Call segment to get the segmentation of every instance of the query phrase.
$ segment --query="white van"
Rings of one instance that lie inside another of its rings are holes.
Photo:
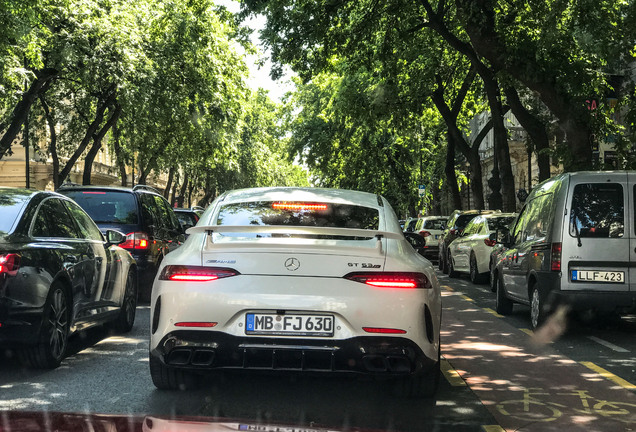
[[[574,310],[591,310],[601,314],[625,314],[636,310],[636,171],[623,172],[581,172],[565,173],[543,182],[534,188],[521,211],[511,232],[491,236],[504,245],[505,251],[499,255],[493,274],[497,300],[497,313],[510,314],[515,302],[531,306],[531,323],[533,328],[538,327],[558,304],[566,304]]]

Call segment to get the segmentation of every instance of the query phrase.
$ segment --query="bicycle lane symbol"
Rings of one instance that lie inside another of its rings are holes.
[[[497,410],[503,415],[526,421],[541,422],[549,422],[557,420],[564,414],[600,416],[627,423],[636,423],[636,404],[598,399],[590,395],[588,390],[575,390],[565,393],[555,393],[561,401],[572,402],[572,404],[565,404],[542,400],[537,396],[546,396],[551,395],[540,388],[524,388],[523,399],[505,401],[497,404]],[[576,406],[577,402],[581,404]]]

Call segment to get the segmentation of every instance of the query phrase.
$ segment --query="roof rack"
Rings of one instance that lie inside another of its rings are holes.
[[[132,190],[134,191],[139,190],[145,190],[156,193],[160,195],[162,195],[160,191],[150,186],[142,184],[137,184],[139,185],[135,185]]]

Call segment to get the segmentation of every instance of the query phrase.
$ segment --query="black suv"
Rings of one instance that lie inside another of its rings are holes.
[[[184,230],[191,227],[196,225],[198,222],[200,217],[203,213],[204,209],[201,207],[195,206],[191,208],[173,208],[174,211],[180,223]]]
[[[153,281],[159,265],[165,254],[177,248],[185,239],[184,231],[168,202],[157,190],[144,185],[138,185],[132,189],[107,186],[63,186],[58,191],[74,200],[91,216],[102,232],[111,229],[119,231],[126,236],[126,241],[119,246],[129,251],[137,262],[140,300],[149,301]]]
[[[455,210],[449,217],[446,223],[445,228],[439,239],[439,258],[438,265],[440,270],[447,274],[449,270],[448,259],[448,246],[451,242],[462,234],[465,227],[473,218],[481,214],[489,214],[499,212],[494,210]]]

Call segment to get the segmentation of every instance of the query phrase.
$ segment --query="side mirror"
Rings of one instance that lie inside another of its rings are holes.
[[[111,231],[110,229],[106,231],[106,237],[107,245],[109,246],[114,245],[118,245],[122,243],[126,240],[126,236],[122,233],[118,231],[112,230]]]
[[[490,234],[489,239],[494,241],[497,243],[501,244],[505,247],[509,247],[511,244],[511,240],[510,231],[506,228],[498,228],[495,232]]]

